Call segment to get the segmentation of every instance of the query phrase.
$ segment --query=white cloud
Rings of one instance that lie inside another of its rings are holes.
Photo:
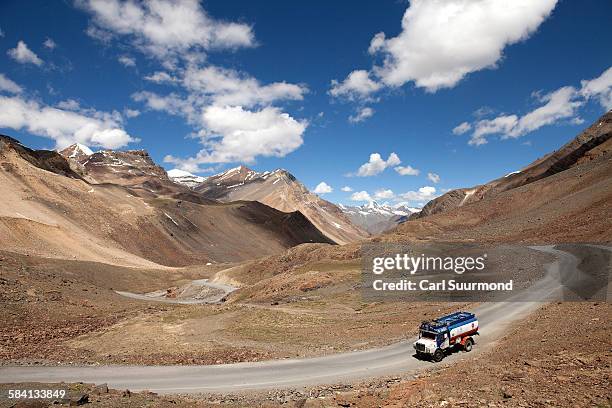
[[[78,111],[81,108],[79,102],[74,99],[69,99],[61,101],[57,104],[57,108],[74,111]]]
[[[29,63],[39,66],[43,64],[43,62],[34,52],[30,50],[25,42],[19,41],[16,47],[7,51],[7,54],[16,61],[22,64]]]
[[[123,55],[118,58],[119,63],[120,63],[126,67],[135,67],[136,65],[136,60],[132,57],[125,55]]]
[[[374,115],[374,111],[372,108],[368,107],[364,107],[359,109],[358,109],[357,113],[354,115],[349,116],[348,120],[352,123],[358,123],[364,121]]]
[[[200,164],[217,162],[222,163],[238,161],[251,163],[258,156],[271,156],[282,157],[298,148],[303,142],[302,136],[309,122],[297,120],[270,104],[284,100],[302,100],[307,89],[303,86],[281,82],[263,85],[254,78],[240,72],[213,66],[202,68],[190,66],[176,78],[162,72],[156,73],[147,79],[159,82],[177,82],[185,88],[185,95],[174,92],[163,96],[145,90],[132,95],[132,99],[144,103],[151,109],[185,117],[190,124],[197,128],[197,133],[204,147],[196,156],[185,159],[167,156],[166,161],[174,163],[184,170],[197,171]]]
[[[333,188],[326,183],[324,182],[322,182],[318,184],[313,191],[316,194],[324,194],[333,192]]]
[[[88,31],[89,34],[99,38],[107,39],[115,34],[129,37],[135,45],[148,54],[167,61],[181,57],[188,59],[195,57],[200,59],[204,51],[212,49],[229,49],[255,46],[255,39],[250,25],[215,20],[208,15],[197,0],[185,0],[181,1],[161,0],[140,2],[116,0],[77,0],[77,5],[92,15],[92,25]]]
[[[393,169],[402,176],[415,176],[420,174],[420,170],[416,169],[409,165],[407,166],[397,166]]]
[[[436,197],[436,188],[432,186],[425,186],[418,189],[418,191],[409,191],[405,193],[399,195],[400,198],[409,202],[412,203],[422,204]]]
[[[246,110],[239,106],[226,106],[222,107],[213,105],[205,108],[201,116],[203,130],[201,138],[204,148],[194,158],[182,159],[167,155],[164,161],[177,164],[179,168],[187,170],[183,165],[197,165],[206,163],[253,162],[257,156],[266,156],[283,157],[300,147],[303,142],[302,135],[308,125],[307,121],[297,121],[288,114],[281,112],[278,108],[266,107],[257,111]]]
[[[612,67],[610,67],[598,77],[590,80],[585,80],[581,81],[581,86],[580,94],[587,99],[592,98],[596,98],[604,109],[608,110],[612,109]]]
[[[509,134],[516,126],[518,122],[518,115],[503,115],[492,119],[479,120],[475,125],[475,129],[468,144],[478,146],[488,143],[486,136],[492,134]]]
[[[585,121],[577,115],[579,110],[588,99],[595,99],[607,110],[612,109],[612,66],[602,73],[599,77],[589,80],[582,80],[580,89],[578,90],[571,86],[565,86],[547,94],[542,95],[540,91],[531,93],[539,102],[540,106],[521,116],[514,114],[503,114],[491,119],[476,120],[473,124],[464,122],[452,130],[454,134],[462,134],[474,129],[468,144],[477,146],[488,143],[487,136],[497,134],[501,135],[501,139],[521,137],[542,127],[564,121],[574,125],[581,125]],[[477,118],[494,112],[491,108],[481,108],[476,113]]]
[[[412,0],[402,19],[402,32],[396,37],[385,39],[382,33],[377,34],[370,45],[370,50],[380,52],[384,58],[384,64],[373,69],[386,85],[396,87],[413,80],[417,87],[423,87],[431,93],[439,89],[453,87],[467,74],[487,68],[495,67],[497,62],[502,58],[504,48],[508,45],[527,39],[551,13],[557,2],[556,0],[516,0],[510,1],[488,0],[450,0],[444,1]]]
[[[132,99],[138,102],[143,102],[150,109],[165,112],[174,115],[184,116],[192,123],[198,123],[197,113],[199,112],[197,102],[194,98],[184,98],[174,92],[167,95],[159,95],[155,93],[147,91],[143,91],[132,94]]]
[[[555,123],[562,119],[566,119],[575,116],[578,108],[583,105],[583,101],[575,100],[578,94],[575,88],[566,86],[548,94],[539,97],[540,102],[545,104],[520,117],[516,115],[502,115],[492,119],[486,119],[476,122],[469,144],[478,146],[487,143],[486,135],[497,134],[502,135],[502,139],[513,138],[517,138],[540,128],[543,126]]]
[[[124,110],[124,115],[128,118],[133,118],[138,117],[141,113],[139,110],[127,108],[125,109]]]
[[[24,129],[31,134],[54,139],[57,147],[62,148],[76,142],[91,146],[100,146],[106,148],[118,148],[136,140],[121,128],[120,115],[113,113],[102,112],[91,109],[81,109],[77,106],[72,105],[78,112],[39,104],[38,102],[17,97],[6,97],[0,96],[0,127],[11,128],[17,130]]]
[[[461,124],[455,127],[452,131],[453,134],[458,135],[464,134],[472,129],[472,125],[470,123],[466,122],[462,122]]]
[[[368,51],[369,54],[374,54],[381,50],[383,47],[385,43],[386,37],[384,33],[385,32],[378,32],[372,39],[369,46]]]
[[[237,71],[214,66],[210,66],[202,69],[191,67],[187,69],[183,81],[185,88],[192,92],[209,97],[214,104],[221,105],[230,105],[246,107],[269,104],[281,100],[303,100],[303,95],[307,92],[307,88],[303,86],[284,82],[277,82],[265,85],[261,85],[256,79],[245,74]]]
[[[163,71],[158,71],[150,75],[145,76],[144,79],[152,82],[159,83],[175,83],[179,81],[179,79]]]
[[[342,97],[351,100],[368,100],[369,95],[379,90],[382,86],[382,85],[371,79],[368,71],[362,70],[356,70],[351,72],[344,81],[340,82],[336,80],[332,80],[329,94],[334,97]]]
[[[429,180],[435,184],[439,183],[440,181],[440,177],[438,174],[429,172],[427,175],[428,180]]]
[[[341,188],[341,191],[346,192],[351,192],[354,190],[349,186],[345,186]]]
[[[47,49],[52,50],[56,48],[57,46],[57,45],[53,39],[49,38],[47,38],[43,43],[43,44]]]
[[[391,199],[395,197],[395,195],[392,190],[388,189],[379,189],[381,190],[377,190],[374,194],[374,198],[378,200]]]
[[[0,91],[2,91],[12,93],[21,93],[23,89],[16,83],[8,78],[4,75],[0,73]]]
[[[386,161],[382,159],[381,155],[378,153],[373,153],[371,154],[368,162],[360,166],[358,170],[356,175],[360,177],[374,176],[383,172],[387,167],[391,167],[400,164],[401,161],[395,152],[391,153]]]
[[[351,195],[350,199],[353,201],[373,201],[371,197],[368,192],[364,191],[359,191],[361,192],[356,192]]]

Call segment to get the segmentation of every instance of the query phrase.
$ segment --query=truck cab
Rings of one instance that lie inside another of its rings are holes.
[[[419,328],[419,336],[414,346],[417,356],[425,356],[430,357],[436,362],[440,361],[444,358],[446,351],[458,346],[467,352],[471,351],[474,342],[472,336],[478,334],[478,321],[475,315],[469,312],[457,312],[452,314],[428,321],[423,321]]]

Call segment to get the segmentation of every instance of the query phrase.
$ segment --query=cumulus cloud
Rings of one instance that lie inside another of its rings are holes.
[[[431,92],[444,88],[453,87],[469,73],[492,67],[502,58],[504,48],[508,45],[527,39],[551,13],[557,2],[556,0],[516,0],[507,2],[495,0],[453,0],[445,1],[413,0],[403,16],[401,33],[396,37],[385,39],[380,33],[372,40],[376,47],[369,46],[384,56],[384,64],[373,69],[383,82],[390,86],[400,86],[412,80],[417,87],[422,87]]]
[[[453,87],[468,74],[488,68],[495,68],[503,56],[503,51],[507,46],[528,39],[550,15],[558,0],[516,0],[510,1],[488,0],[411,0],[401,22],[402,29],[398,36],[388,38],[383,32],[377,33],[370,41],[368,52],[382,59],[382,63],[373,66],[371,70],[354,70],[343,81],[333,80],[329,94],[335,97],[342,96],[351,100],[361,100],[368,98],[385,86],[395,88],[411,82],[429,92],[435,92],[440,89]]]
[[[377,200],[391,199],[395,197],[395,195],[393,191],[389,189],[379,189],[381,190],[377,190],[374,194],[374,198]]]
[[[82,109],[76,104],[71,104],[72,110],[42,105],[36,101],[24,99],[16,96],[12,97],[0,96],[0,126],[17,130],[25,130],[32,134],[53,139],[57,148],[62,148],[76,142],[91,146],[100,146],[106,148],[119,148],[137,140],[122,129],[121,116],[116,113],[101,112],[91,109]]]
[[[43,65],[43,60],[38,57],[34,52],[30,50],[25,42],[19,41],[16,47],[8,50],[7,53],[11,58],[20,63],[25,64],[30,63],[39,66]]]
[[[359,191],[361,192],[356,192],[351,195],[350,199],[353,201],[369,201],[367,202],[373,201],[371,197],[367,191]]]
[[[190,66],[178,78],[159,72],[149,79],[158,82],[175,82],[184,88],[183,95],[175,92],[165,95],[161,95],[148,91],[142,91],[131,95],[134,100],[145,103],[149,109],[185,117],[192,126],[196,127],[204,148],[196,156],[184,159],[169,156],[165,159],[188,171],[198,171],[198,164],[218,162],[223,163],[235,161],[252,162],[258,156],[271,156],[282,157],[298,148],[303,142],[302,136],[309,122],[303,120],[297,120],[271,104],[285,100],[302,100],[307,89],[303,86],[281,82],[263,85],[254,78],[240,72],[213,66],[202,68]]]
[[[487,143],[487,135],[500,134],[502,139],[513,138],[517,138],[536,130],[543,126],[552,124],[562,119],[570,118],[576,115],[577,110],[585,102],[575,99],[578,94],[575,88],[566,86],[548,94],[539,97],[539,101],[544,104],[520,117],[516,114],[508,115],[501,115],[492,119],[484,119],[475,123],[473,133],[468,144],[478,146]]]
[[[453,134],[458,135],[464,134],[472,129],[472,125],[470,123],[466,122],[462,122],[462,123],[455,127],[452,131]]]
[[[438,174],[429,172],[427,175],[428,180],[429,180],[435,184],[439,183],[440,181],[440,177]]]
[[[399,175],[404,176],[415,176],[420,174],[420,170],[417,169],[412,167],[413,166],[407,165],[409,166],[396,166],[394,169]]]
[[[318,184],[313,191],[316,194],[322,194],[331,193],[333,190],[333,188],[326,183],[324,182],[322,182]]]
[[[436,197],[436,188],[432,186],[425,186],[420,188],[416,191],[409,191],[405,193],[399,195],[400,198],[407,201],[411,203],[422,204]]]
[[[374,111],[372,108],[368,107],[364,107],[359,109],[358,109],[357,113],[354,115],[349,116],[348,120],[352,123],[357,123],[362,122],[374,115]]]
[[[126,67],[135,67],[136,65],[136,60],[132,57],[125,55],[123,55],[118,58],[119,63],[120,63]]]
[[[392,152],[385,161],[379,153],[373,153],[371,154],[368,162],[360,166],[356,174],[357,176],[362,177],[373,176],[382,173],[387,167],[391,167],[402,163],[396,153]]]
[[[351,192],[354,190],[349,186],[345,186],[341,188],[341,191],[346,192]]]
[[[92,21],[88,34],[107,40],[115,36],[126,36],[139,48],[148,54],[164,60],[180,57],[190,58],[211,49],[232,49],[242,47],[251,47],[256,45],[251,25],[217,20],[209,16],[197,0],[174,1],[170,0],[137,1],[109,0],[77,0],[76,4],[92,16]]]
[[[303,86],[284,82],[276,82],[264,85],[254,78],[240,72],[215,66],[210,66],[200,69],[192,67],[188,68],[184,76],[183,83],[186,89],[210,98],[212,103],[219,105],[253,106],[269,104],[281,100],[303,100],[303,95],[307,92],[307,88]]]
[[[366,99],[373,93],[379,90],[383,86],[370,78],[370,72],[363,70],[355,70],[349,74],[345,80],[340,82],[336,80],[331,80],[331,87],[329,94],[334,97],[341,97],[350,100],[359,100]]]
[[[12,93],[16,94],[17,93],[21,93],[23,89],[16,83],[8,78],[4,75],[0,73],[0,91]]]
[[[207,163],[253,162],[257,156],[266,156],[283,157],[300,147],[303,142],[302,136],[308,124],[306,121],[298,121],[274,107],[267,107],[255,111],[247,110],[239,106],[213,106],[206,107],[201,116],[203,128],[201,139],[204,148],[193,158],[183,159],[167,156],[163,161],[176,164],[178,168],[189,171],[196,165]]]
[[[581,87],[580,94],[587,99],[593,98],[597,99],[603,108],[607,110],[612,109],[612,67],[610,67],[598,77],[590,80],[585,80],[581,81]]]

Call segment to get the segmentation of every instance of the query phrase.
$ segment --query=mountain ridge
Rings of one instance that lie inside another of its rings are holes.
[[[258,201],[282,211],[300,211],[324,234],[337,243],[342,244],[359,241],[368,237],[368,233],[352,223],[339,207],[311,192],[289,172],[284,169],[277,169],[273,171],[257,172],[243,165],[242,165],[205,178],[205,181],[193,189],[205,197],[226,202],[238,200]]]

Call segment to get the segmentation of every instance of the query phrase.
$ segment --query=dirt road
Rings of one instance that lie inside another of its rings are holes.
[[[0,376],[4,382],[24,382],[28,381],[51,382],[71,382],[106,383],[115,389],[150,390],[159,393],[181,393],[232,392],[278,388],[296,388],[319,384],[345,382],[373,377],[415,372],[431,367],[433,363],[415,359],[411,339],[391,346],[363,351],[345,353],[315,358],[279,360],[262,362],[207,366],[162,366],[42,367],[0,367]],[[524,317],[540,306],[541,302],[523,302],[519,297],[510,302],[486,303],[473,310],[478,316],[483,333],[476,338],[477,345],[472,353],[477,353],[488,347],[494,347],[494,343],[511,323]],[[559,276],[576,270],[578,259],[569,253],[548,246],[534,248],[557,255],[557,261],[547,265],[547,276],[531,288],[541,294],[543,298],[560,288]],[[461,361],[468,353],[458,352],[446,357],[445,363]]]
[[[163,290],[144,294],[140,294],[122,291],[116,291],[116,293],[129,298],[147,301],[155,301],[167,303],[184,304],[208,304],[219,303],[223,298],[236,289],[234,286],[211,282],[207,279],[192,280],[189,284],[179,287],[174,298],[167,297],[167,291]]]

